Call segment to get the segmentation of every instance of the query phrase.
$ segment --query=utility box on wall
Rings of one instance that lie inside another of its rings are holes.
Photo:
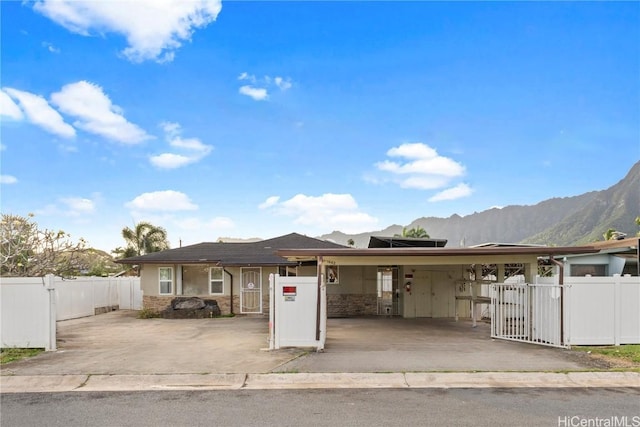
[[[318,277],[282,277],[274,275],[272,285],[272,299],[274,303],[274,313],[272,321],[273,348],[278,349],[284,347],[319,347],[318,332],[318,311],[320,307],[318,303]]]

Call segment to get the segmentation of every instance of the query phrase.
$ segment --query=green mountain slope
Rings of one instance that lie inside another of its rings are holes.
[[[469,246],[488,242],[529,243],[553,245],[572,245],[602,240],[602,235],[610,228],[626,233],[630,236],[635,235],[637,230],[634,220],[640,213],[640,162],[637,162],[620,182],[606,190],[589,192],[578,196],[561,198],[552,198],[530,206],[508,206],[501,209],[495,208],[465,216],[453,215],[448,218],[427,217],[419,218],[406,226],[410,228],[421,226],[434,238],[443,238],[448,240],[447,247]],[[351,235],[337,231],[319,237],[344,244],[350,239],[354,240],[357,247],[366,247],[369,235],[382,235],[391,236],[402,231],[402,226],[394,225],[383,230]]]

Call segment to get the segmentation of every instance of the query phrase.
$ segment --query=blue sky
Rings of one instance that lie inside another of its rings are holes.
[[[1,2],[1,212],[24,215],[33,212],[40,227],[64,230],[106,251],[124,244],[119,230],[143,219],[166,228],[172,246],[216,240],[220,237],[271,237],[295,231],[312,237],[338,230],[349,233],[379,230],[393,224],[405,225],[422,216],[466,215],[497,206],[537,203],[548,198],[572,196],[607,188],[623,178],[640,154],[640,2],[284,2],[150,1],[73,1]]]

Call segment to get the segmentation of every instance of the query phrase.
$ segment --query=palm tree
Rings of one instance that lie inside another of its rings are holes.
[[[409,229],[403,227],[402,233],[401,235],[397,234],[393,236],[395,237],[419,238],[430,238],[429,234],[427,233],[425,229],[420,226],[419,226]]]
[[[165,229],[147,222],[140,222],[135,225],[134,229],[127,227],[123,228],[122,232],[122,236],[127,243],[127,247],[124,251],[124,255],[129,255],[138,256],[167,249],[169,249],[169,244],[167,240],[167,233]]]

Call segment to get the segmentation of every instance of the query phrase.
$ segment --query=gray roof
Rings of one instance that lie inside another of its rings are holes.
[[[297,263],[276,255],[276,250],[287,249],[335,249],[347,247],[331,242],[317,239],[294,233],[256,242],[225,243],[221,242],[206,242],[119,260],[117,262],[125,264],[217,264],[223,266],[246,266],[253,265],[257,266],[276,265],[296,265]]]

